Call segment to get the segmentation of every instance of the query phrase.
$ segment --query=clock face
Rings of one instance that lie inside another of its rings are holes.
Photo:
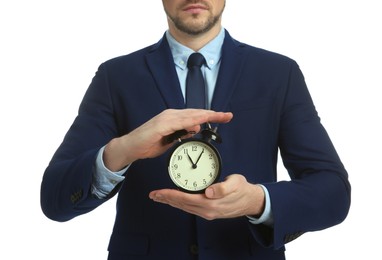
[[[169,174],[173,182],[181,189],[188,192],[195,193],[202,192],[217,180],[220,174],[221,168],[221,159],[219,154],[213,146],[200,140],[187,140],[179,144],[171,154],[168,168]]]

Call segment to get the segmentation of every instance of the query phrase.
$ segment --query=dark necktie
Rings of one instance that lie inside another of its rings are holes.
[[[205,87],[204,80],[201,70],[201,66],[205,63],[205,59],[203,55],[195,52],[189,56],[187,64],[188,70],[186,81],[186,108],[199,108],[206,109],[206,91]]]

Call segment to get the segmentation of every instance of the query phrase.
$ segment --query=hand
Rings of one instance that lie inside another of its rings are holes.
[[[258,185],[248,183],[244,175],[234,174],[227,177],[226,180],[220,183],[214,184],[207,188],[204,194],[191,194],[172,189],[166,189],[153,191],[148,195],[152,200],[169,205],[195,215],[199,216],[208,220],[223,218],[233,218],[248,215],[261,215],[264,209],[265,197],[263,189]]]
[[[110,141],[106,146],[104,151],[103,158],[106,167],[112,171],[117,171],[138,159],[153,158],[160,155],[174,144],[166,142],[168,136],[179,130],[184,129],[189,132],[199,132],[201,124],[208,122],[215,123],[228,123],[233,117],[232,113],[214,112],[216,111],[197,109],[185,109],[181,110],[169,109],[162,112],[128,134]],[[191,137],[189,134],[181,138]]]

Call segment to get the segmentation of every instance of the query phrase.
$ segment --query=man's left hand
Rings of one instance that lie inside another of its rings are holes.
[[[173,189],[165,189],[152,191],[149,195],[150,198],[156,202],[163,203],[209,220],[224,218],[233,218],[248,215],[253,215],[257,216],[261,215],[264,209],[265,199],[265,195],[263,190],[260,185],[248,183],[245,177],[239,174],[232,174],[225,179],[225,181],[218,183],[212,185],[205,190],[204,194],[192,194]]]

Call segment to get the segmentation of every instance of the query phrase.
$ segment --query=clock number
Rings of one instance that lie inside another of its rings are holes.
[[[209,154],[209,159],[212,160],[213,159],[213,155],[211,154]]]
[[[181,173],[177,173],[176,176],[177,179],[181,178]]]
[[[215,169],[216,168],[216,164],[214,163],[212,163],[211,166],[212,169]]]
[[[177,160],[180,161],[181,161],[183,157],[181,156],[183,155],[178,155]]]
[[[197,146],[192,146],[192,151],[197,151]]]
[[[186,186],[188,184],[188,180],[186,178],[185,183]]]
[[[204,178],[203,180],[203,185],[206,185],[207,183],[207,182]],[[210,175],[211,175],[211,174],[210,173]]]
[[[197,187],[198,186],[196,180],[193,184],[194,187]]]
[[[174,164],[173,167],[176,171],[178,168],[178,164]]]

